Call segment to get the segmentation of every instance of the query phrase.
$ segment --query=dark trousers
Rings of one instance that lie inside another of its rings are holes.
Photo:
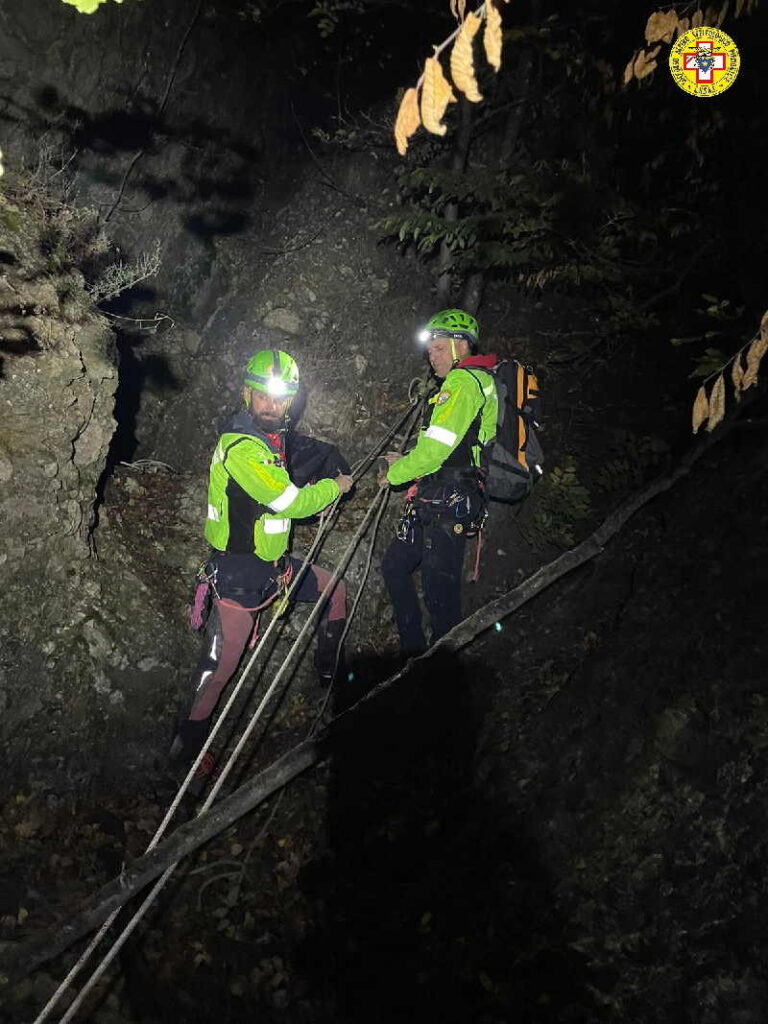
[[[421,569],[422,589],[431,627],[430,643],[433,644],[461,620],[461,595],[462,569],[466,540],[465,532],[454,532],[455,519],[442,520],[437,516],[425,522],[415,517],[407,540],[394,539],[383,557],[382,573],[393,607],[402,653],[411,656],[422,653],[427,647],[422,626],[422,616],[413,576],[417,568]]]

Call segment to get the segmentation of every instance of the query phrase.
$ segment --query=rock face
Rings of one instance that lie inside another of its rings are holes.
[[[80,755],[85,759],[107,738],[98,723],[110,718],[105,734],[113,735],[129,693],[143,674],[130,672],[132,646],[147,654],[153,647],[146,603],[131,594],[131,568],[109,542],[104,545],[113,557],[100,559],[95,535],[102,478],[114,429],[113,409],[117,375],[115,338],[106,320],[96,312],[79,271],[62,255],[74,246],[73,236],[62,237],[54,254],[46,243],[54,225],[62,226],[62,207],[49,207],[21,185],[7,189],[0,207],[0,245],[4,268],[0,283],[0,518],[3,526],[0,536],[0,645],[4,654],[0,684],[0,737],[5,771],[27,772],[36,759],[49,764],[66,755],[68,770],[76,774]],[[150,632],[139,642],[135,630],[143,625]],[[128,614],[132,603],[144,608],[136,617]]]
[[[427,272],[381,248],[369,227],[378,203],[394,203],[393,155],[324,157],[321,175],[286,112],[291,83],[268,69],[294,65],[304,47],[317,45],[313,27],[301,39],[287,26],[274,25],[268,40],[237,4],[190,5],[184,0],[105,6],[91,19],[53,2],[43,18],[23,0],[1,0],[0,67],[14,86],[3,145],[6,193],[0,209],[0,312],[2,320],[0,443],[3,571],[9,579],[0,598],[4,651],[0,735],[8,761],[25,766],[31,747],[46,761],[79,753],[108,766],[110,744],[122,728],[138,749],[163,730],[197,644],[184,632],[182,616],[191,570],[205,552],[200,534],[207,465],[219,418],[238,403],[242,365],[257,347],[287,347],[300,360],[304,384],[302,430],[340,443],[350,460],[368,450],[404,408],[406,382],[423,368],[411,343],[413,329],[429,310]],[[108,321],[93,308],[99,267],[110,262],[104,225],[120,249],[110,259],[127,263],[160,242],[160,270],[119,314],[168,313],[163,332],[142,332],[119,318]],[[111,476],[116,460],[140,456],[166,462],[176,475],[143,483],[140,469]],[[377,593],[363,613],[363,623],[380,619],[383,600]],[[344,523],[323,556],[332,561],[349,527]],[[349,571],[353,584],[362,572],[362,560]],[[247,46],[252,61],[232,61]],[[366,500],[369,481],[357,491]]]
[[[0,458],[0,475],[6,485],[3,503],[5,557],[11,561],[54,547],[57,555],[65,561],[88,556],[89,534],[93,525],[95,493],[114,428],[112,413],[117,376],[114,337],[104,318],[97,315],[73,258],[63,265],[58,253],[47,253],[46,236],[62,216],[38,205],[30,195],[15,195],[13,190],[4,196],[0,208],[0,242],[5,270],[0,278],[0,334],[2,338],[2,398],[0,422],[3,449]],[[63,250],[72,241],[62,239],[57,244]]]

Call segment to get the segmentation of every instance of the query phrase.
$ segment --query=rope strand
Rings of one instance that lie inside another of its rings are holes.
[[[335,586],[357,547],[377,506],[387,494],[388,484],[381,484],[364,518],[297,637],[235,747],[228,758],[196,816],[204,814],[211,806],[259,720],[268,702],[310,627],[315,625],[325,599]],[[177,861],[165,871],[107,951],[62,1018],[59,1024],[68,1024],[87,996],[112,962],[138,923],[152,904],[177,866]],[[191,770],[184,783],[189,783],[192,774]]]
[[[202,814],[211,806],[248,738],[255,727],[294,653],[310,626],[314,625],[326,597],[337,583],[367,526],[376,503],[384,496],[376,521],[376,531],[389,494],[382,484],[351,542],[274,678],[198,813]],[[269,636],[282,619],[273,617],[250,657],[196,758],[178,789],[161,822],[147,846],[146,853],[154,849],[166,831],[198,769],[229,714]],[[107,952],[61,1020],[60,1024],[68,1022],[119,951],[133,929],[154,900],[175,868],[175,863],[161,878]],[[93,954],[120,913],[118,908],[106,920],[35,1019],[33,1024],[42,1024]],[[315,537],[299,570],[292,580],[286,595],[288,601],[300,584],[322,542],[335,524],[340,502],[340,495],[321,515]],[[380,452],[419,406],[421,399],[409,389],[410,405],[396,423],[353,468],[353,479],[357,480],[363,476]],[[373,550],[371,546],[363,584],[367,577]],[[362,591],[362,585],[352,609],[355,613]],[[349,619],[342,638],[347,635]],[[409,427],[408,437],[413,427],[413,422]]]

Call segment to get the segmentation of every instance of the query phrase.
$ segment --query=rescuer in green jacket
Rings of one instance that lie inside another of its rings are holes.
[[[430,643],[434,643],[461,620],[461,576],[466,540],[481,529],[486,515],[482,481],[482,449],[495,437],[498,411],[495,383],[488,371],[499,362],[495,355],[471,355],[480,337],[476,319],[461,309],[450,309],[434,314],[420,335],[435,377],[443,383],[429,402],[429,417],[413,449],[405,456],[389,452],[386,480],[394,486],[410,483],[405,509],[396,534],[383,558],[382,571],[392,602],[403,654],[413,656],[425,651],[426,644],[413,574],[420,567],[423,593],[431,625]]]
[[[292,481],[286,464],[285,441],[289,408],[299,389],[298,366],[289,354],[275,349],[257,352],[246,366],[243,391],[245,408],[231,417],[219,438],[210,465],[205,536],[215,552],[205,567],[214,595],[209,637],[194,676],[192,705],[180,722],[171,755],[191,764],[204,744],[213,711],[223,690],[234,673],[254,628],[255,617],[302,566],[300,560],[287,557],[292,521],[315,515],[353,487],[352,477],[344,473],[299,487]],[[330,684],[346,617],[345,586],[340,581],[329,596],[319,622],[315,665],[320,683]],[[331,575],[314,564],[306,573],[293,595],[297,601],[317,601]]]

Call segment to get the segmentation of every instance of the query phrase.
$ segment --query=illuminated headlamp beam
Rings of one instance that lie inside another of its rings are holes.
[[[279,377],[272,376],[268,380],[266,385],[268,394],[274,397],[285,397],[288,393],[286,383]]]
[[[424,329],[418,333],[417,338],[421,343],[426,343],[432,340],[432,332],[428,330]]]

